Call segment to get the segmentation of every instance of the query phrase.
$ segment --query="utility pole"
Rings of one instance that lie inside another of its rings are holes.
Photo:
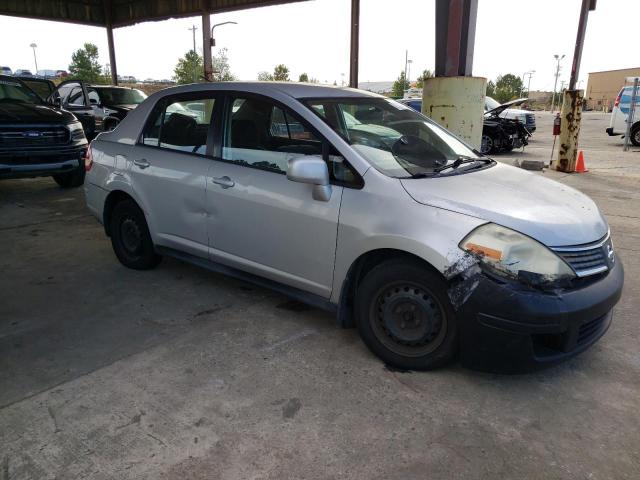
[[[551,112],[555,111],[554,110],[555,101],[557,88],[557,84],[560,73],[560,68],[561,70],[560,64],[561,60],[566,56],[564,54],[560,56],[556,54],[554,57],[556,59],[557,65],[555,76],[555,80],[551,107]]]
[[[405,87],[407,79],[407,75],[408,59],[408,50],[405,50],[405,59],[404,76],[403,93],[403,97],[404,95]]]
[[[531,70],[533,71],[528,71],[523,74],[522,79],[522,88],[520,94],[521,98],[523,95],[522,89],[524,88],[524,80],[527,75],[529,76],[527,91],[527,99],[529,95],[530,84],[533,73],[535,73],[535,70]]]
[[[196,83],[197,81],[197,61],[196,40],[196,33],[197,27],[194,23],[191,28],[188,28],[188,30],[192,31],[193,37],[193,50],[194,54],[193,75],[193,82]]]

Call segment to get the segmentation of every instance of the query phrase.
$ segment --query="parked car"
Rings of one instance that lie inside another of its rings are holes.
[[[56,70],[56,77],[59,78],[65,78],[69,76],[68,72],[65,70]]]
[[[14,72],[14,75],[20,77],[24,76],[28,76],[30,77],[34,76],[32,72],[30,70],[26,69],[19,69]]]
[[[463,364],[487,370],[516,371],[550,365],[580,353],[596,342],[608,328],[623,285],[623,268],[613,250],[608,225],[595,203],[582,193],[546,178],[485,158],[431,120],[391,100],[367,92],[294,83],[242,83],[224,82],[173,87],[153,94],[125,118],[116,130],[100,134],[92,143],[86,159],[85,196],[89,210],[103,223],[119,262],[133,269],[151,269],[166,255],[268,287],[336,313],[341,326],[356,325],[366,345],[387,364],[402,369],[427,369],[442,366],[460,352]],[[202,103],[204,115],[195,119],[171,109],[175,104]]]
[[[13,75],[13,73],[10,67],[6,66],[0,66],[0,75]]]
[[[77,116],[84,126],[86,135],[90,139],[94,138],[99,132],[113,130],[124,117],[147,97],[142,91],[126,87],[98,85],[90,85],[85,82],[76,80],[68,80],[60,84],[51,96],[51,101],[59,103],[64,109],[71,111]]]
[[[42,98],[17,77],[0,76],[0,178],[12,178],[50,176],[62,187],[66,188],[82,185],[84,178],[84,164],[83,160],[87,146],[87,141],[81,125],[71,113],[62,111],[46,104]]]
[[[615,100],[610,121],[610,126],[606,129],[606,133],[610,136],[622,136],[626,135],[627,123],[631,109],[631,102],[633,86],[625,86],[620,91]],[[636,95],[636,101],[634,114],[629,139],[634,146],[640,146],[640,120],[635,120],[640,117],[640,87]]]
[[[481,142],[480,152],[485,155],[493,153],[509,152],[516,148],[521,148],[528,145],[528,140],[531,135],[526,126],[519,118],[511,118],[503,116],[506,110],[514,110],[509,108],[523,103],[527,99],[518,99],[504,104],[500,104],[492,110],[486,111],[484,115],[483,130]]]
[[[519,99],[502,105],[498,104],[496,108],[485,112],[484,116],[483,129],[481,140],[480,152],[484,155],[493,153],[508,152],[516,148],[520,148],[528,145],[528,139],[531,135],[524,123],[517,118],[514,119],[505,117],[504,112],[511,109],[508,107],[521,103],[527,99]],[[415,98],[400,99],[398,102],[409,107],[418,112],[422,111],[422,100]]]
[[[507,107],[502,110],[499,117],[515,120],[516,119],[526,127],[529,133],[533,134],[536,130],[536,122],[535,115],[532,111]],[[508,104],[512,106],[522,105],[530,100],[526,98],[522,98],[508,102],[504,104],[501,104],[491,97],[486,96],[485,99],[485,113]]]
[[[53,79],[58,77],[57,72],[56,70],[46,69],[41,69],[36,72],[36,76],[42,78],[49,79]]]

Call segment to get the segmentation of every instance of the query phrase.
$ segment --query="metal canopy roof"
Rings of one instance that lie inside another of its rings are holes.
[[[298,2],[303,0],[0,0],[0,15],[4,15],[65,22],[104,27],[120,27],[132,25],[140,22],[165,20],[171,18],[198,16],[204,13],[218,13],[265,6]]]

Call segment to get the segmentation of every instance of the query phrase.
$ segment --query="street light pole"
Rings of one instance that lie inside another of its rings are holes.
[[[203,28],[207,28],[207,32],[202,31],[205,35],[203,45],[207,48],[203,51],[204,63],[205,77],[207,81],[213,81],[213,62],[211,50],[216,44],[214,34],[215,28],[224,25],[231,24],[235,25],[238,23],[234,21],[228,21],[215,24],[211,27],[210,32],[208,29],[209,22],[208,18],[208,14],[206,14],[206,20],[204,15],[202,19],[207,21],[203,23]]]
[[[564,53],[562,56],[556,54],[554,57],[556,59],[557,65],[555,76],[555,80],[553,94],[552,98],[551,111],[552,113],[554,110],[555,100],[557,88],[557,84],[560,72],[560,64],[561,60],[565,57]]]
[[[36,53],[37,44],[35,43],[31,43],[30,46],[33,50],[34,59],[35,67],[35,74],[37,74],[38,69]]]
[[[412,61],[410,58],[407,62],[408,66],[407,78],[406,79],[408,84],[410,89],[410,72]]]

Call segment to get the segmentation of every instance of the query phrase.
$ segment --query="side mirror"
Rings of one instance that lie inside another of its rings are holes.
[[[94,98],[91,98],[89,99],[90,105],[99,107],[101,106],[99,101],[98,100]]]
[[[322,201],[326,202],[330,200],[332,192],[330,181],[329,173],[326,162],[319,156],[311,155],[297,157],[290,159],[288,163],[287,178],[292,181],[314,185],[312,196],[314,200]]]
[[[49,99],[49,103],[53,106],[59,108],[61,108],[62,104],[61,98],[59,97],[50,97]]]

